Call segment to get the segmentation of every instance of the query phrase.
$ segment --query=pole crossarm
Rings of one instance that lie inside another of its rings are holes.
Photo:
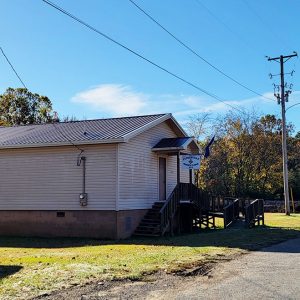
[[[295,56],[299,57],[298,56],[297,52],[294,52],[294,54],[285,56],[282,55],[278,57],[273,57],[275,58],[268,57],[268,61],[272,61],[277,60],[275,61],[280,61],[281,57],[283,60],[286,59],[287,59],[286,61],[283,61],[286,62],[288,60],[289,59],[293,57],[297,57]]]

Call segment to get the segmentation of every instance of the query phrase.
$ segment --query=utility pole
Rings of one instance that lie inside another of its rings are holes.
[[[285,104],[288,100],[288,97],[292,90],[287,90],[285,93],[284,66],[285,62],[293,57],[298,56],[295,51],[294,54],[286,56],[281,55],[280,57],[268,58],[268,61],[276,61],[280,63],[280,74],[281,82],[280,87],[281,95],[273,93],[277,99],[279,104],[281,104],[282,116],[282,145],[283,167],[283,173],[284,189],[285,207],[285,211],[286,215],[290,215],[290,202],[289,197],[288,174],[288,167],[287,148],[287,144],[286,140],[287,136],[286,131],[286,111]],[[274,75],[270,75],[271,78]],[[288,74],[293,74],[292,72]]]

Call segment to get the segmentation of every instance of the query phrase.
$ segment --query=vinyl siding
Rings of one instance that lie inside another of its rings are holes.
[[[169,156],[167,162],[167,195],[168,195],[172,192],[175,187],[177,183],[177,157],[175,156]],[[190,171],[181,169],[180,172],[180,181],[184,183],[188,183],[189,181],[189,172]]]
[[[167,138],[178,137],[166,122],[160,124],[131,139],[128,143],[119,144],[119,196],[117,209],[121,210],[130,209],[142,209],[151,207],[154,202],[158,200],[159,196],[158,195],[158,159],[159,155],[151,151],[152,147],[163,138]],[[177,182],[177,164],[175,156],[169,156],[167,159],[167,196],[171,193]]]
[[[79,204],[79,195],[82,191],[82,166],[77,167],[77,162],[78,150],[70,146],[60,147],[34,148],[2,150],[0,152],[1,178],[0,183],[0,210],[115,210],[116,204],[116,144],[108,144],[106,145],[96,145],[81,147],[85,149],[84,156],[86,156],[86,191],[88,194],[88,206],[82,208]]]

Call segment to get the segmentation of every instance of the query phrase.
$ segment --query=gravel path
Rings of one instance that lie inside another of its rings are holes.
[[[77,299],[84,300],[115,299],[209,299],[228,299],[232,300],[247,299],[300,299],[300,238],[281,243],[246,255],[242,255],[238,258],[231,261],[217,264],[207,276],[200,276],[184,277],[162,274],[155,274],[154,281],[146,282],[117,282],[99,283],[82,287],[76,287],[69,290],[59,292],[47,297],[42,297],[43,300]]]

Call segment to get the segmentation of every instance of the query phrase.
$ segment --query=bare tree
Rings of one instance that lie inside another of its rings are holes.
[[[199,141],[201,137],[207,136],[208,135],[208,131],[210,131],[210,122],[212,121],[211,114],[212,113],[202,113],[200,114],[196,114],[192,115],[189,117],[189,121],[187,123],[187,129],[189,133],[190,134],[195,137],[196,140]]]

